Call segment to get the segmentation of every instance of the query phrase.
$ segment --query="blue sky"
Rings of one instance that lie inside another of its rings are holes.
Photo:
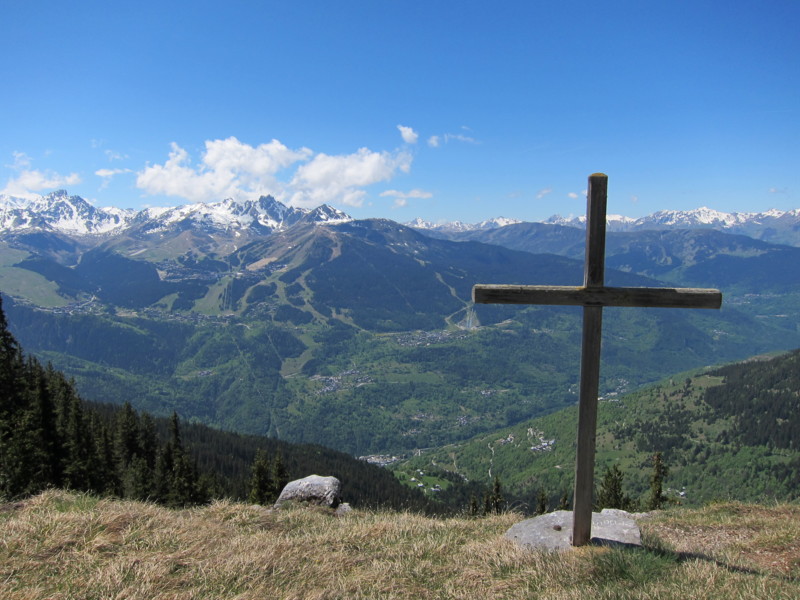
[[[101,206],[136,208],[272,194],[288,204],[309,207],[326,202],[356,217],[477,221],[497,216],[529,220],[584,212],[586,177],[597,170],[609,174],[609,212],[637,217],[662,209],[710,208],[744,212],[800,208],[800,2],[793,0],[752,2],[668,1],[445,2],[438,0],[151,2],[122,3],[0,0],[0,70],[6,83],[0,96],[0,193],[26,195],[64,188]]]

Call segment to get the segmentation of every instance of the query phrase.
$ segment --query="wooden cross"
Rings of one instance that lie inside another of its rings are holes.
[[[583,287],[559,286],[476,285],[473,289],[473,302],[478,303],[563,305],[583,306],[583,327],[576,467],[574,485],[572,545],[577,547],[589,543],[591,536],[592,502],[601,343],[602,325],[602,307],[607,306],[638,307],[721,308],[722,294],[715,289],[631,288],[605,287],[604,282],[604,267],[607,191],[607,175],[598,173],[589,177],[587,202],[586,245],[584,281]]]

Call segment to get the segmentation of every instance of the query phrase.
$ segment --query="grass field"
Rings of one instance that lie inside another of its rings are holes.
[[[29,500],[0,506],[0,597],[8,600],[59,599],[233,599],[436,598],[659,599],[664,598],[781,599],[800,598],[800,507],[786,505],[767,507],[732,504],[713,505],[703,509],[668,511],[642,521],[643,550],[585,548],[560,554],[527,552],[503,538],[503,533],[522,516],[512,513],[482,518],[432,519],[409,513],[354,512],[339,518],[326,510],[300,507],[275,512],[257,506],[220,502],[201,508],[173,511],[150,504],[114,501],[52,490]]]

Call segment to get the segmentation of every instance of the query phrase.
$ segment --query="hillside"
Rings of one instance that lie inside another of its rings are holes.
[[[533,254],[480,243],[436,240],[389,221],[352,221],[322,225],[302,221],[244,245],[222,258],[194,250],[174,259],[151,262],[118,253],[109,244],[82,252],[76,265],[66,266],[48,249],[61,247],[51,238],[35,247],[31,240],[4,254],[7,266],[0,269],[0,289],[15,296],[5,303],[13,331],[28,350],[74,378],[83,397],[101,402],[124,402],[159,415],[178,413],[217,427],[328,446],[358,455],[407,451],[458,441],[571,404],[577,382],[580,311],[567,308],[473,306],[469,296],[475,282],[579,284],[583,268],[581,260],[549,254]],[[800,346],[795,284],[765,294],[725,293],[723,311],[607,310],[603,391],[626,391],[682,370]],[[666,285],[638,274],[609,269],[608,280],[611,285]],[[18,298],[23,274],[38,300]],[[57,297],[64,303],[72,293],[73,301],[61,306],[46,305]]]
[[[541,283],[576,285],[582,281],[582,231],[548,224],[512,224],[490,230],[492,244],[435,239],[388,220],[353,220],[324,206],[312,211],[291,210],[269,197],[248,203],[224,202],[128,214],[104,213],[78,198],[61,194],[35,205],[9,207],[0,244],[0,287],[12,330],[28,351],[73,378],[82,396],[97,402],[125,403],[164,417],[176,411],[185,419],[235,431],[327,446],[356,455],[401,453],[465,440],[573,404],[578,376],[579,308],[474,306],[469,295],[475,283]],[[673,373],[800,346],[800,250],[706,230],[621,233],[609,236],[608,284],[642,286],[720,284],[724,298],[722,311],[606,310],[602,393],[630,391]],[[524,245],[509,250],[512,239]]]
[[[607,395],[601,399],[598,417],[597,451],[595,481],[599,482],[606,467],[616,465],[624,472],[626,490],[635,501],[643,498],[648,488],[653,454],[660,451],[670,471],[665,483],[672,500],[691,507],[722,498],[746,501],[786,501],[800,498],[800,452],[796,447],[800,422],[797,399],[800,350],[773,358],[753,360],[673,377],[628,395]],[[406,480],[423,470],[431,486],[443,470],[487,485],[495,475],[529,507],[540,491],[546,492],[553,507],[562,492],[573,488],[577,407],[572,407],[464,442],[433,450],[393,466]]]
[[[50,488],[63,488],[122,498],[148,500],[175,507],[205,504],[215,498],[248,499],[266,504],[274,502],[286,482],[315,473],[327,473],[345,482],[341,493],[355,506],[390,506],[397,509],[426,510],[432,507],[418,491],[402,486],[389,472],[352,456],[316,445],[299,444],[215,430],[196,423],[184,424],[175,412],[169,420],[136,411],[129,405],[99,405],[83,401],[65,375],[25,354],[10,332],[0,307],[0,488],[0,501],[20,500]],[[253,482],[256,470],[261,474],[258,487]]]
[[[524,551],[501,536],[521,516],[511,513],[476,519],[430,519],[411,514],[357,511],[338,519],[323,511],[299,509],[271,512],[260,507],[222,502],[198,509],[173,511],[142,503],[99,500],[93,497],[50,491],[23,503],[0,506],[0,593],[7,600],[41,600],[53,598],[196,598],[200,599],[289,598],[483,599],[487,598],[638,599],[643,597],[684,600],[689,596],[725,600],[732,598],[788,599],[800,596],[797,559],[800,515],[796,506],[717,504],[701,510],[672,510],[640,522],[645,542],[642,550],[587,548],[563,554],[541,554]]]

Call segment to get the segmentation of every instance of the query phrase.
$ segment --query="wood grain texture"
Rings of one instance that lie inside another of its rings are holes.
[[[638,307],[695,308],[719,309],[723,300],[720,290],[700,288],[647,288],[625,287],[593,287],[498,285],[487,285],[473,286],[473,302],[484,304],[531,304],[554,305]]]

